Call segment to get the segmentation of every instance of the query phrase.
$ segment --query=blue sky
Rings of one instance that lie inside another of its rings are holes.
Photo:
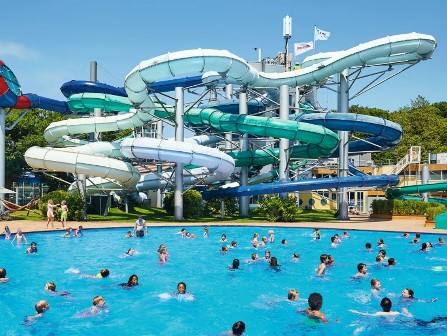
[[[62,98],[59,88],[68,79],[89,79],[89,60],[99,61],[98,80],[122,87],[126,74],[141,61],[169,51],[197,48],[227,49],[248,60],[256,59],[255,47],[261,47],[265,56],[273,56],[283,48],[282,29],[282,16],[289,15],[293,17],[293,42],[312,41],[314,24],[333,33],[328,41],[319,41],[316,51],[332,51],[346,49],[361,43],[388,35],[412,32],[431,34],[438,40],[438,47],[432,60],[420,63],[409,71],[351,102],[357,104],[393,109],[409,104],[410,100],[420,94],[432,101],[447,100],[447,91],[444,84],[447,73],[446,51],[447,27],[445,16],[447,9],[447,1],[439,0],[421,2],[380,0],[367,2],[358,0],[305,2],[294,0],[245,1],[241,0],[213,1],[169,1],[119,0],[83,1],[68,0],[60,1],[41,0],[37,1],[8,1],[2,5],[2,28],[0,32],[0,58],[13,69],[20,81],[24,92],[31,92],[54,98]],[[320,104],[329,105],[333,104],[332,92],[320,93]]]

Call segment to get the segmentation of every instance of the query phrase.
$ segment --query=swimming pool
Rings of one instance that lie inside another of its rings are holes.
[[[371,313],[378,312],[380,299],[387,295],[393,302],[393,311],[406,307],[417,319],[428,320],[447,313],[447,246],[436,247],[427,253],[417,252],[422,244],[414,245],[397,233],[350,231],[350,238],[345,240],[336,248],[330,248],[330,237],[341,230],[321,230],[321,241],[313,241],[311,229],[274,228],[276,241],[267,247],[281,264],[281,272],[271,271],[265,262],[250,264],[245,263],[255,251],[264,256],[264,248],[254,250],[250,242],[254,232],[267,236],[268,228],[252,227],[210,227],[209,239],[202,238],[202,228],[187,228],[197,235],[197,239],[183,239],[176,233],[180,228],[151,228],[148,237],[124,239],[127,229],[87,230],[82,238],[64,239],[61,232],[28,234],[27,239],[38,243],[38,255],[25,255],[26,246],[12,246],[9,241],[0,240],[0,266],[7,269],[9,282],[0,285],[0,335],[218,335],[229,329],[234,322],[242,319],[247,325],[246,335],[432,335],[447,335],[447,322],[441,322],[422,327],[414,318],[399,317],[395,320],[373,317],[363,317],[349,311],[350,309]],[[320,292],[324,299],[322,310],[329,320],[329,324],[315,323],[296,311],[307,308],[307,298],[311,292]],[[385,240],[387,256],[396,258],[397,265],[391,268],[378,266],[375,261],[378,250],[375,242],[381,238]],[[173,293],[179,281],[184,281],[196,300],[159,299],[161,293]],[[27,326],[22,323],[25,316],[34,314],[34,304],[41,299],[48,300],[50,308],[44,317]],[[95,295],[105,296],[108,312],[82,318],[78,315],[88,310]],[[335,263],[322,279],[315,276],[321,252],[331,254],[335,259]],[[69,271],[77,268],[84,274],[95,274],[104,267],[110,269],[110,277],[105,279],[86,279]],[[66,297],[50,295],[43,290],[46,281],[54,281],[60,291],[67,290],[72,294]],[[221,233],[226,233],[229,241],[236,240],[239,246],[225,254],[219,252],[222,245],[219,241]],[[125,282],[131,274],[138,274],[140,286],[125,291],[117,284]],[[366,262],[370,274],[363,280],[352,280],[359,262]],[[168,247],[169,257],[167,264],[160,265],[156,251],[161,242]],[[406,287],[412,288],[420,301],[405,302],[400,299],[400,292]],[[376,298],[370,292],[370,280],[374,277],[381,281],[383,290]],[[301,300],[296,303],[287,302],[287,291],[292,288],[298,289]],[[241,270],[229,271],[227,267],[235,257],[241,260]],[[436,243],[438,236],[423,234],[421,240]],[[132,246],[138,253],[130,258],[122,256]],[[364,246],[367,241],[373,243],[373,252],[366,252]],[[293,262],[291,256],[294,251],[301,255],[300,262]],[[287,239],[288,246],[281,245],[281,239]],[[433,298],[438,298],[437,302],[429,302]]]

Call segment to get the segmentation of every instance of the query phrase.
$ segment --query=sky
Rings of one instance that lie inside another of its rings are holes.
[[[446,21],[447,1],[439,0],[428,0],[421,2],[394,0],[363,1],[359,0],[335,1],[262,0],[252,1],[243,0],[211,1],[185,0],[127,0],[99,0],[83,1],[69,0],[59,1],[42,0],[38,1],[5,1],[2,5],[2,28],[0,32],[0,57],[16,74],[25,93],[30,92],[56,99],[64,99],[59,89],[64,82],[74,79],[89,79],[89,61],[98,60],[98,81],[122,87],[125,76],[140,62],[170,51],[199,48],[226,49],[249,61],[256,60],[255,47],[261,48],[264,56],[274,56],[285,47],[282,32],[282,18],[286,15],[293,17],[293,35],[290,43],[312,41],[314,25],[331,32],[330,40],[317,42],[317,52],[333,51],[347,49],[361,43],[389,35],[413,32],[433,35],[437,40],[438,46],[431,60],[422,62],[399,76],[355,99],[350,103],[393,110],[406,105],[419,94],[433,102],[447,100],[447,92],[444,82],[446,77],[447,27]],[[334,103],[334,94],[326,90],[319,95],[321,105],[331,108]]]

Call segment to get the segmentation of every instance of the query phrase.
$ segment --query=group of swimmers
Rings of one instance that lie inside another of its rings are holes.
[[[303,311],[309,318],[323,322],[329,322],[321,310],[323,305],[323,296],[319,293],[311,293],[308,298],[308,307]],[[396,316],[400,314],[405,316],[412,317],[408,310],[404,309],[400,312],[392,311],[392,300],[385,296],[380,302],[381,311],[371,314],[351,310],[352,313],[375,316]],[[267,262],[270,268],[276,271],[281,271],[280,266],[276,257],[272,256],[269,249],[265,249],[263,258],[259,258],[258,253],[252,253],[250,259],[246,260],[248,264],[263,260]],[[269,230],[268,235],[261,238],[258,233],[254,233],[250,242],[253,248],[265,248],[270,244],[275,242],[274,230]],[[376,258],[377,263],[385,263],[389,267],[396,265],[396,259],[387,257],[384,239],[378,239],[376,248],[380,249]],[[183,281],[177,284],[177,291],[172,294],[161,294],[160,298],[166,299],[175,297],[187,300],[193,299],[193,295],[186,292],[186,285]],[[329,254],[320,254],[320,263],[316,271],[316,276],[323,277],[327,268],[334,265],[334,258]],[[94,296],[88,315],[94,315],[106,310],[104,296]],[[47,300],[40,300],[35,305],[36,314],[25,319],[29,323],[42,316],[50,308]],[[136,222],[134,232],[129,231],[126,237],[142,237],[148,231],[140,217]],[[228,240],[226,234],[222,234],[219,242],[222,243],[221,252],[225,253],[232,249],[237,248],[238,244],[234,239],[227,246]],[[52,295],[69,296],[69,291],[56,291],[56,285],[53,281],[45,284],[45,291]],[[336,234],[330,238],[330,247],[337,248],[343,240],[349,238],[349,233],[345,231],[342,235]],[[130,289],[139,285],[139,277],[133,273],[126,282],[118,285],[125,289]],[[359,279],[368,276],[368,269],[366,263],[357,263],[357,272],[352,278]],[[166,263],[169,255],[166,245],[161,243],[157,251],[160,263]],[[244,321],[237,321],[232,328],[231,335],[242,335],[246,329]],[[423,242],[420,251],[427,252],[435,246],[445,245],[444,237],[440,237],[435,245],[428,242]],[[100,279],[107,278],[110,274],[109,269],[103,269],[96,275],[81,274],[82,277]],[[370,282],[372,292],[378,297],[381,292],[381,282],[374,278]],[[410,288],[403,288],[401,298],[408,300],[415,300],[414,290]],[[296,289],[290,289],[287,295],[288,301],[298,301],[300,295]],[[19,243],[27,242],[26,237],[19,228],[12,241]],[[240,270],[240,260],[235,258],[228,267],[230,271]],[[33,241],[25,252],[29,254],[37,253],[37,244]],[[196,238],[184,228],[177,233],[183,238]],[[0,282],[8,282],[6,269],[0,267]],[[315,229],[312,236],[316,241],[321,239],[320,229]],[[10,239],[12,235],[9,228],[5,227],[4,233],[5,239]],[[410,243],[415,244],[420,242],[420,234],[416,234]],[[443,318],[436,318],[431,321],[426,322],[419,320],[419,324],[439,322]],[[368,241],[365,246],[366,252],[372,252],[372,244]],[[125,254],[130,257],[135,254],[136,250],[129,248]],[[292,261],[299,261],[300,255],[296,252],[292,254]],[[82,225],[75,232],[74,237],[82,236]],[[210,230],[205,226],[202,237],[207,238]],[[288,245],[287,239],[281,239],[281,245]],[[408,233],[404,233],[403,238],[410,238]],[[67,231],[71,237],[71,227]],[[80,273],[77,269],[71,273]],[[136,233],[143,230],[143,235]]]

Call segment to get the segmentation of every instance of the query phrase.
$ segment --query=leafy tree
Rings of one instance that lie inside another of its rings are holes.
[[[237,203],[235,198],[227,198],[223,199],[224,202],[225,216],[233,216],[237,215],[238,211]],[[212,199],[214,200],[209,200],[206,204],[206,209],[208,214],[213,215],[220,215],[221,213],[221,199]]]
[[[48,146],[43,135],[45,129],[50,123],[65,119],[60,114],[47,111],[34,109],[29,112],[12,130],[6,132],[6,149],[5,153],[6,159],[6,185],[11,186],[12,182],[16,180],[23,172],[30,169],[27,165],[24,159],[24,154],[27,149],[33,146]],[[22,110],[11,110],[7,115],[5,124],[10,125],[21,115]],[[54,183],[54,181],[47,181],[50,183]]]
[[[304,210],[297,206],[297,197],[288,195],[290,196],[283,199],[277,196],[267,196],[259,202],[260,206],[258,212],[260,214],[266,216],[267,220],[273,222],[293,222],[298,215]]]
[[[439,115],[445,118],[447,118],[447,101],[443,101],[441,102],[433,103],[432,106],[438,109],[439,112],[438,113]]]
[[[411,109],[421,108],[426,107],[430,105],[430,102],[424,97],[420,95],[419,95],[413,100],[411,100]]]
[[[183,214],[185,218],[192,218],[197,217],[201,215],[203,211],[204,205],[202,198],[201,193],[195,190],[191,189],[183,192]],[[170,192],[165,196],[164,201],[164,208],[169,215],[174,215],[174,192]]]

